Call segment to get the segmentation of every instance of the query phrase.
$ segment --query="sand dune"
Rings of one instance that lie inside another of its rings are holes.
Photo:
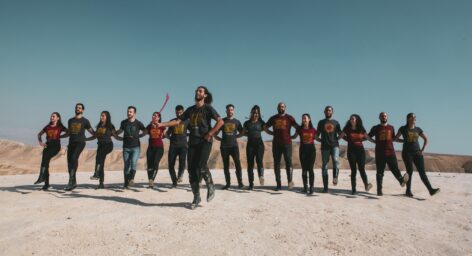
[[[5,140],[0,140],[0,175],[21,174],[38,173],[40,164],[42,149],[38,146],[31,146],[16,142]],[[425,154],[426,164],[427,171],[438,172],[472,172],[472,156],[460,156],[440,154]],[[87,147],[81,155],[79,161],[79,171],[92,171],[94,168],[96,151]],[[122,156],[121,149],[115,149],[107,158],[105,165],[107,170],[119,170],[123,168]],[[67,171],[66,155],[64,146],[61,151],[51,162],[50,172],[62,172]],[[223,165],[219,151],[219,142],[215,140],[209,160],[210,169],[222,169]],[[272,149],[271,142],[265,142],[265,151],[264,164],[265,168],[273,168],[273,160],[271,150]],[[375,170],[374,150],[368,148],[367,153],[366,169]],[[349,165],[347,161],[346,151],[346,147],[341,146],[340,154],[341,158],[341,169],[348,169]],[[142,145],[140,159],[138,162],[138,169],[145,169],[146,159],[145,154],[147,145]],[[241,162],[244,169],[246,166],[246,155],[245,151],[246,145],[246,141],[240,141]],[[298,145],[293,144],[293,160],[294,168],[300,168],[298,153]],[[166,143],[164,156],[161,161],[160,168],[168,168],[167,159],[168,144]],[[316,168],[321,168],[321,158],[319,146],[317,144],[317,155],[315,164]],[[401,153],[397,152],[400,168],[404,171],[404,166],[401,159]],[[234,168],[232,161],[231,162],[231,168]]]
[[[404,191],[388,172],[385,177],[384,197],[362,192],[355,196],[350,195],[349,171],[341,170],[339,186],[331,188],[329,194],[320,194],[321,180],[317,168],[315,184],[317,191],[312,197],[299,193],[300,185],[299,180],[300,170],[295,170],[297,188],[293,191],[284,190],[277,192],[270,190],[274,183],[273,170],[266,170],[267,187],[256,186],[254,191],[232,189],[223,192],[218,184],[215,200],[209,203],[204,202],[195,210],[190,210],[189,205],[192,195],[185,179],[184,184],[172,190],[167,170],[161,171],[158,176],[158,190],[145,189],[146,173],[138,170],[137,179],[138,185],[129,190],[121,191],[122,171],[106,171],[106,190],[95,190],[96,183],[89,180],[90,173],[78,173],[79,187],[71,193],[63,191],[67,178],[67,173],[53,173],[51,179],[53,186],[49,192],[39,191],[40,185],[31,185],[37,175],[6,175],[0,177],[0,254],[5,255],[450,255],[472,255],[472,176],[468,174],[446,173],[429,173],[432,185],[441,187],[441,193],[431,198],[417,175],[413,176],[413,191],[416,198],[407,198],[402,195]],[[224,181],[222,170],[212,170],[216,183],[221,185]],[[375,172],[371,171],[367,175],[374,181]],[[282,185],[286,185],[285,174]]]

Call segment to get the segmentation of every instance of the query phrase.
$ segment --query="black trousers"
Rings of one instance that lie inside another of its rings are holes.
[[[302,169],[302,178],[304,187],[307,187],[308,181],[308,175],[309,177],[309,183],[310,187],[314,187],[314,178],[315,180],[314,171],[314,167],[316,156],[316,149],[314,144],[300,144],[299,152],[299,156]]]
[[[182,178],[185,168],[185,163],[187,155],[187,146],[177,147],[170,145],[168,155],[168,159],[169,171],[171,174],[171,178],[173,174],[174,177],[175,175],[175,168],[174,168],[176,161],[177,157],[179,157],[179,164],[177,178]]]
[[[406,191],[411,193],[411,183],[413,171],[413,164],[415,165],[418,172],[422,181],[429,191],[432,191],[432,187],[426,174],[425,169],[424,159],[423,155],[418,152],[407,152],[403,151],[402,154],[402,158],[404,162],[406,169],[406,170],[409,175],[409,179],[407,183],[407,187]]]
[[[377,183],[377,190],[380,191],[382,190],[382,186],[384,173],[384,171],[387,164],[390,170],[397,180],[401,183],[403,179],[400,171],[398,167],[398,164],[397,159],[395,155],[389,156],[380,155],[376,155],[376,165],[377,171],[376,175]]]
[[[281,175],[280,177],[281,162],[282,154],[283,156],[285,161],[287,177],[289,183],[292,182],[292,176],[293,172],[292,167],[292,145],[277,145],[273,144],[272,150],[274,161],[274,170],[276,178],[277,186],[280,187],[281,185]]]
[[[85,146],[85,142],[72,142],[74,143],[69,143],[67,151],[67,158],[69,175],[74,178],[78,168],[78,162],[80,155],[83,150]]]
[[[353,147],[355,148],[348,148],[348,152],[347,154],[349,163],[351,170],[351,181],[352,191],[356,191],[356,186],[357,170],[359,170],[360,175],[365,187],[366,186],[368,185],[368,180],[367,175],[365,170],[365,166],[366,156],[364,148],[359,148]]]
[[[229,169],[230,162],[230,156],[231,156],[234,162],[236,170],[236,177],[237,175],[238,184],[242,184],[242,170],[240,160],[240,155],[239,148],[236,144],[236,146],[228,148],[224,147],[220,148],[221,155],[223,160],[224,169],[224,173],[227,186],[231,184],[231,181]]]
[[[263,142],[262,139],[258,139],[260,140],[252,141],[248,141],[246,148],[246,154],[247,158],[249,185],[253,185],[254,179],[254,175],[253,168],[254,170],[255,161],[257,164],[257,169],[259,178],[264,176],[264,172],[263,159],[265,147]]]
[[[147,169],[148,179],[153,180],[154,180],[157,174],[159,168],[159,164],[165,150],[161,147],[154,147],[148,146],[146,154],[147,158]],[[171,177],[173,182],[173,177]]]
[[[104,168],[106,157],[108,154],[112,152],[113,148],[113,143],[107,143],[105,144],[98,144],[96,155],[96,171],[98,171],[100,183],[104,183]]]
[[[192,187],[192,191],[195,195],[199,195],[199,181],[203,178],[207,184],[213,184],[212,178],[207,164],[211,150],[212,146],[212,142],[204,140],[196,144],[190,144],[188,150],[188,165],[189,177],[190,183]]]
[[[51,141],[46,143],[47,146],[44,148],[42,154],[41,169],[44,169],[44,176],[46,184],[49,184],[49,168],[50,160],[60,152],[61,146],[60,142],[58,141]]]

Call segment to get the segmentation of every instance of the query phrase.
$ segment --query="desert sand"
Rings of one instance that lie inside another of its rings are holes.
[[[88,179],[92,172],[78,172],[79,187],[72,192],[62,191],[68,179],[66,173],[53,173],[51,179],[52,187],[50,191],[39,191],[40,185],[31,185],[37,179],[37,174],[0,176],[0,247],[2,255],[472,255],[472,175],[461,173],[428,173],[433,186],[441,187],[441,192],[431,198],[415,171],[413,178],[413,198],[403,197],[404,190],[394,179],[390,172],[386,172],[383,197],[376,196],[374,190],[366,194],[358,184],[359,194],[351,197],[349,171],[342,169],[338,186],[330,186],[330,191],[327,195],[319,192],[321,187],[320,170],[316,169],[316,192],[311,196],[300,193],[300,170],[294,170],[296,188],[290,192],[285,186],[280,192],[273,192],[274,176],[272,170],[266,170],[266,186],[261,187],[256,180],[256,189],[252,191],[233,189],[226,191],[220,190],[225,178],[221,170],[211,170],[217,184],[216,197],[211,203],[204,202],[195,210],[188,209],[192,198],[187,179],[176,188],[171,188],[167,170],[161,170],[157,178],[158,188],[153,190],[145,187],[146,175],[143,170],[137,172],[137,185],[128,190],[122,190],[122,171],[107,171],[105,180],[107,188],[103,190],[95,190],[96,182]],[[369,170],[368,175],[371,181],[375,181],[375,173]],[[245,172],[244,179],[247,185],[247,176]],[[201,194],[207,195],[204,187]],[[235,180],[234,169],[231,178]],[[286,185],[285,174],[282,183]]]

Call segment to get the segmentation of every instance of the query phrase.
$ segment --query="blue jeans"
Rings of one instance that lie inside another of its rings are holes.
[[[330,156],[331,156],[333,164],[333,178],[337,178],[338,177],[339,169],[339,147],[334,147],[330,149],[321,149],[322,163],[322,176],[327,178],[328,174],[328,164]]]
[[[136,170],[137,168],[137,162],[139,158],[140,154],[140,147],[138,146],[139,147],[129,148],[123,148],[123,152],[124,170],[125,174],[129,174],[131,170]]]

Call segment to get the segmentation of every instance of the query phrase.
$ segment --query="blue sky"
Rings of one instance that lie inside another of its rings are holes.
[[[416,112],[418,125],[430,136],[429,152],[472,155],[472,135],[468,130],[471,126],[472,34],[472,2],[431,0],[385,1],[160,1],[0,1],[0,137],[34,143],[36,134],[47,122],[51,112],[59,111],[65,120],[72,116],[76,101],[85,103],[85,116],[95,124],[102,110],[110,110],[115,124],[125,118],[127,105],[135,105],[138,109],[138,118],[147,123],[153,111],[159,110],[167,91],[172,98],[163,113],[166,120],[172,118],[175,104],[192,105],[194,88],[203,83],[214,93],[214,107],[224,116],[224,105],[231,103],[236,106],[236,118],[244,120],[253,104],[260,104],[265,120],[275,113],[277,101],[286,101],[288,112],[300,120],[301,114],[309,112],[315,123],[322,118],[324,105],[334,105],[336,119],[344,123],[352,113],[360,113],[367,127],[378,123],[378,112],[383,111],[390,113],[390,123],[398,128],[404,123],[407,112]]]

